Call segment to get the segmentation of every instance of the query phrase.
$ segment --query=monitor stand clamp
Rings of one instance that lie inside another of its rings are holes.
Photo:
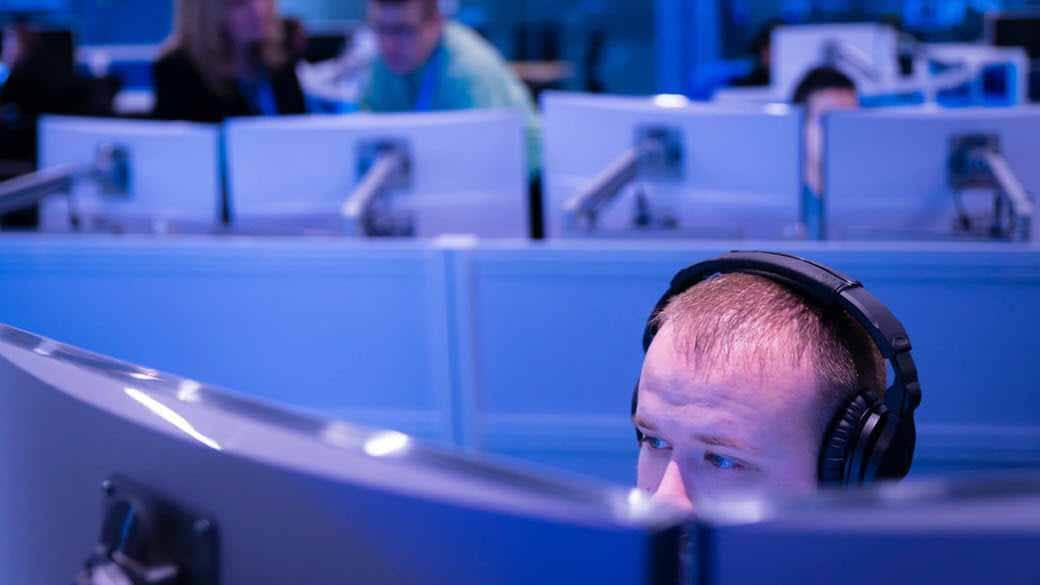
[[[974,234],[983,228],[987,238],[1015,241],[1032,241],[1032,223],[1035,207],[1035,200],[1015,174],[1009,162],[1002,152],[998,136],[982,134],[965,134],[951,137],[949,156],[949,182],[954,194],[958,212],[953,231],[956,235]],[[992,215],[982,219],[985,225],[979,225],[978,218],[972,218],[965,208],[963,201],[964,192],[971,189],[980,189],[992,192]]]

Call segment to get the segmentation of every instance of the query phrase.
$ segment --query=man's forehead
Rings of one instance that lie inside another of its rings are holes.
[[[660,433],[672,440],[691,439],[706,445],[726,447],[749,453],[773,452],[784,448],[783,443],[794,434],[806,433],[815,428],[818,409],[819,393],[785,377],[752,381],[736,376],[711,382],[700,380],[666,368],[651,368],[646,369],[639,388],[639,404],[635,419],[636,424],[653,433]]]
[[[806,360],[786,359],[785,354],[794,352],[778,351],[776,346],[740,344],[736,343],[717,355],[698,355],[695,342],[677,343],[672,325],[666,324],[655,338],[644,361],[641,381],[656,391],[667,393],[681,392],[684,386],[693,384],[752,390],[792,385],[812,390],[817,387],[819,377],[813,365]]]
[[[746,370],[730,367],[687,369],[668,364],[658,365],[651,359],[646,359],[640,381],[641,388],[657,395],[663,400],[670,403],[683,403],[692,401],[712,402],[707,396],[746,394],[762,397],[779,392],[789,396],[791,389],[804,389],[806,393],[814,394],[818,387],[816,377],[812,371],[806,368],[790,366],[783,366],[771,371],[767,368]],[[706,394],[705,398],[699,400],[700,394]]]
[[[754,415],[759,411],[773,409],[773,403],[780,401],[775,391],[735,379],[714,381],[705,381],[690,377],[684,378],[680,375],[657,377],[650,375],[644,376],[640,382],[639,411],[650,416],[672,416],[680,418],[688,418],[693,415],[704,417],[708,411],[725,411],[742,415]]]
[[[782,363],[760,364],[750,367],[738,363],[739,359],[726,360],[716,365],[706,361],[691,363],[669,340],[667,330],[662,330],[663,338],[659,347],[657,338],[644,362],[639,391],[640,411],[649,419],[663,416],[676,417],[672,422],[694,419],[705,421],[705,417],[731,417],[731,422],[740,421],[756,424],[770,424],[778,418],[810,415],[819,409],[820,394],[817,373],[805,364]],[[728,424],[720,419],[715,422]]]
[[[759,452],[761,448],[754,437],[760,434],[757,430],[776,425],[771,417],[775,414],[775,409],[757,404],[723,386],[711,386],[650,389],[640,388],[640,401],[633,423],[648,432],[666,437],[673,441],[692,440],[705,445],[724,447],[751,453]]]

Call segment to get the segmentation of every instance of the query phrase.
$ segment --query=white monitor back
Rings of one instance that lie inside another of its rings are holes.
[[[1018,178],[1032,194],[1040,193],[1040,167],[1037,163],[1037,150],[1040,145],[1040,107],[992,109],[949,109],[915,108],[831,113],[824,118],[824,226],[826,239],[841,240],[883,239],[888,240],[951,239],[957,210],[948,172],[950,143],[957,135],[982,134],[997,136],[1000,148]],[[969,213],[985,212],[992,207],[990,192],[965,192],[962,202]]]
[[[698,511],[699,516],[708,518],[697,528],[693,556],[704,561],[699,567],[716,585],[742,585],[754,583],[841,583],[845,585],[875,585],[877,573],[849,569],[862,563],[864,551],[893,569],[884,579],[886,585],[998,583],[1002,585],[1033,585],[1040,582],[1040,567],[1029,559],[1040,546],[1040,476],[1023,472],[993,475],[977,475],[948,480],[879,485],[864,491],[836,490],[810,499],[766,502],[738,497]]]
[[[886,25],[869,23],[779,26],[772,34],[771,80],[775,94],[790,100],[797,85],[808,71],[824,64],[824,49],[828,42],[836,40],[846,47],[856,51],[864,57],[877,75],[877,79],[872,79],[851,68],[839,67],[855,79],[861,92],[868,94],[876,93],[893,84],[899,76],[897,52],[898,48],[898,35],[894,29]]]
[[[713,93],[711,101],[716,105],[723,106],[762,106],[772,103],[786,103],[789,99],[769,85],[764,87],[726,87],[720,88]]]
[[[39,124],[39,162],[41,169],[68,164],[77,165],[93,163],[98,148],[104,145],[116,145],[125,148],[129,156],[129,193],[124,196],[104,196],[95,182],[79,180],[74,187],[74,204],[84,229],[91,231],[212,231],[219,221],[222,200],[219,169],[219,129],[215,126],[178,122],[67,117],[44,117]],[[43,205],[40,219],[46,231],[65,231],[69,229],[69,199],[64,197],[50,197]]]
[[[481,237],[526,237],[528,233],[527,180],[524,127],[520,116],[512,111],[474,110],[462,112],[294,117],[274,119],[236,119],[227,123],[228,170],[235,228],[247,232],[321,233],[342,231],[340,208],[359,180],[359,158],[366,142],[388,140],[405,143],[411,160],[411,183],[408,189],[394,199],[394,206],[414,212],[417,237],[433,237],[449,234],[469,234]]]
[[[933,90],[954,89],[966,83],[973,83],[982,90],[985,67],[997,65],[1010,66],[1011,72],[1006,81],[1005,98],[1009,104],[1017,105],[1028,103],[1029,95],[1030,59],[1025,49],[1021,47],[997,47],[972,43],[935,43],[923,45],[922,49],[929,59],[942,64],[951,69],[950,73],[934,75],[929,81]]]
[[[545,140],[546,232],[551,238],[564,236],[564,204],[634,144],[639,128],[658,126],[678,129],[682,136],[684,163],[681,180],[636,180],[638,188],[644,190],[654,205],[663,205],[674,211],[679,224],[673,235],[677,237],[774,239],[800,237],[804,232],[800,221],[801,147],[801,110],[781,104],[734,107],[683,104],[645,98],[600,96],[560,93],[544,94]],[[631,227],[637,188],[629,186],[599,218],[598,234],[640,238],[640,230]]]

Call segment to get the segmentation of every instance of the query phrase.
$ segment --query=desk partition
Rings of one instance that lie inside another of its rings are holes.
[[[521,458],[624,482],[634,478],[636,448],[628,417],[629,398],[641,364],[640,335],[647,313],[675,270],[733,248],[728,243],[609,243],[605,242],[436,244],[424,243],[364,243],[325,239],[252,239],[38,238],[13,236],[0,239],[1,322],[151,367],[242,390],[258,397],[375,426],[390,427],[470,449]],[[924,389],[916,474],[1040,465],[1040,398],[1030,366],[1040,351],[1040,246],[970,244],[758,243],[748,247],[778,249],[828,263],[860,279],[902,319],[910,332]]]
[[[414,244],[367,245],[334,240],[87,238],[46,239],[11,237],[0,242],[0,274],[5,300],[0,306],[0,321],[62,341],[153,368],[248,392],[260,398],[379,426],[397,428],[434,440],[451,441],[448,339],[444,315],[445,293],[443,254],[434,249]]]

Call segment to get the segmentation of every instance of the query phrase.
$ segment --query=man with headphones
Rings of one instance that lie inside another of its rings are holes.
[[[643,340],[645,355],[641,376],[632,400],[632,413],[639,445],[638,486],[658,499],[691,510],[698,500],[738,490],[806,493],[820,486],[860,485],[878,479],[899,479],[909,473],[916,439],[913,414],[922,397],[909,339],[899,320],[858,282],[824,266],[789,255],[760,252],[736,252],[689,267],[677,274],[649,317]],[[886,389],[886,360],[891,367],[893,381]]]

